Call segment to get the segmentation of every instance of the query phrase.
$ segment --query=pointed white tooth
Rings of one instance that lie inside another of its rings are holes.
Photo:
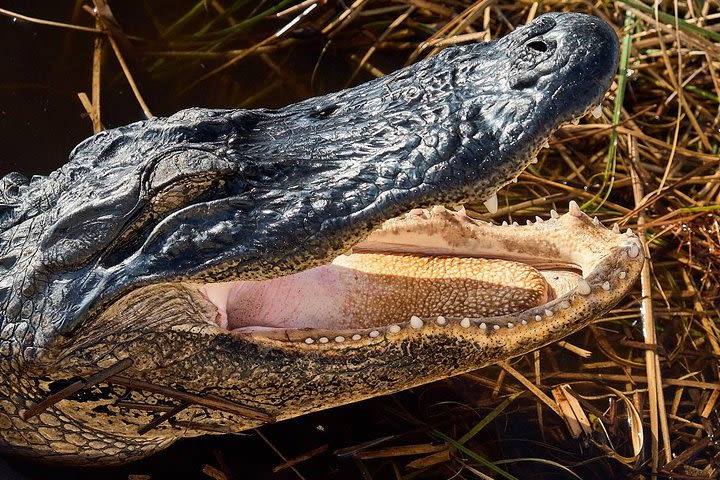
[[[501,226],[506,227],[508,226],[508,222],[507,221],[503,221],[501,225]]]
[[[535,315],[535,321],[541,321],[542,319],[541,315]]]
[[[479,328],[483,330],[486,330],[487,328],[487,326],[485,322],[481,322],[483,323],[480,323]]]
[[[493,328],[494,330],[498,330],[500,329],[500,325],[496,324],[494,326],[493,324]]]
[[[510,322],[508,322],[507,325],[508,328],[511,329],[514,327],[514,323]]]
[[[344,342],[345,341],[345,337],[341,336],[337,336],[336,338],[335,336],[335,342],[340,343]]]
[[[305,339],[305,343],[309,345],[314,343],[314,339],[309,337]]]
[[[602,105],[600,104],[598,104],[592,111],[591,113],[594,118],[597,119],[601,117],[602,115]]]
[[[556,219],[559,218],[559,214],[553,209],[550,210],[550,215],[552,219]]]
[[[598,227],[602,226],[602,224],[598,217],[596,215],[593,219],[593,225]]]
[[[414,329],[418,329],[422,328],[424,324],[422,320],[422,319],[416,316],[412,316],[410,320],[410,326]]]
[[[498,200],[497,195],[495,192],[491,197],[484,201],[484,205],[491,214],[495,214],[497,212],[498,208]]]
[[[446,325],[447,321],[446,321],[445,317],[441,316],[438,316],[436,321],[438,325],[442,326]]]
[[[370,332],[369,335],[370,338],[375,338],[379,336],[380,332],[378,330],[374,330]]]
[[[610,283],[607,281],[602,284],[602,289],[606,291],[609,291],[610,289]]]
[[[633,232],[631,228],[629,228],[625,231],[625,235],[628,236],[633,236]]]
[[[549,141],[548,142],[547,138],[542,146],[542,148],[550,148]]]
[[[460,326],[464,328],[469,328],[470,326],[470,322],[469,318],[463,318],[460,323]]]
[[[635,258],[639,255],[640,251],[638,245],[634,244],[632,244],[628,249],[627,253],[630,258]]]
[[[431,210],[430,213],[433,215],[445,213],[446,209],[444,206],[440,205],[434,205]]]
[[[573,199],[569,203],[569,213],[573,216],[580,218],[583,214],[578,205]]]
[[[612,227],[612,232],[618,234],[620,233],[620,228],[618,224],[616,223],[614,223]]]
[[[620,271],[618,275],[620,279],[625,279],[627,275],[628,274],[624,271]]]
[[[533,222],[529,219],[526,220],[526,225],[530,226],[533,225]]]
[[[583,295],[587,295],[591,293],[591,288],[589,284],[585,279],[581,279],[578,283],[576,290],[579,294]]]
[[[351,338],[353,339],[351,340],[357,341],[361,339],[362,338],[360,334],[354,334]]]
[[[318,341],[323,344],[328,343],[329,339],[326,337],[320,337]]]
[[[578,125],[580,122],[580,118],[576,118],[572,120],[572,124],[574,125]]]
[[[538,159],[536,155],[535,157],[532,158],[529,163],[532,164],[536,164],[538,163]]]
[[[521,322],[522,325],[527,325],[528,321],[527,323],[527,320],[523,319]]]
[[[389,332],[392,333],[398,333],[401,329],[402,328],[398,325],[391,325],[388,329]]]
[[[517,183],[518,179],[518,177],[516,177],[512,179],[511,182],[512,183]]]
[[[571,305],[570,304],[568,301],[564,300],[565,301],[560,302],[560,305],[559,303],[561,309],[566,309],[570,308]]]
[[[517,227],[518,226],[519,226],[518,222],[514,221],[512,224],[512,225]]]
[[[542,223],[544,221],[541,217],[537,216],[535,216],[535,219],[537,223]]]
[[[547,317],[552,317],[553,315],[553,314],[552,310],[546,309],[545,308],[544,312]]]

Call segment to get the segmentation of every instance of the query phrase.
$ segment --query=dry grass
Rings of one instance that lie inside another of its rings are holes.
[[[329,446],[309,440],[279,445],[278,453],[298,458],[276,468],[291,478],[333,477],[327,464],[343,458],[340,474],[372,478],[572,478],[571,471],[583,478],[644,478],[656,473],[659,478],[716,479],[720,457],[715,441],[719,426],[720,215],[720,4],[717,0],[663,3],[658,11],[638,1],[594,2],[509,2],[449,0],[357,0],[344,7],[320,0],[250,2],[219,0],[187,4],[187,11],[135,6],[155,29],[149,34],[130,27],[109,29],[115,51],[130,50],[153,80],[173,87],[183,104],[203,97],[205,103],[244,107],[280,104],[360,82],[435,53],[449,45],[498,37],[546,11],[591,12],[614,25],[622,42],[623,54],[617,80],[603,105],[603,116],[558,131],[536,165],[500,194],[501,208],[494,220],[521,220],[567,208],[569,199],[581,200],[585,211],[606,223],[634,229],[643,237],[649,261],[637,288],[600,322],[565,341],[505,364],[464,376],[462,386],[471,394],[454,394],[455,404],[414,399],[459,385],[457,379],[365,406],[379,416],[376,438],[372,429]],[[243,473],[218,463],[205,467],[207,478],[243,478]],[[83,102],[97,126],[100,121],[99,94]],[[108,27],[108,12],[98,20],[98,28]],[[285,435],[280,425],[271,431],[276,438]]]

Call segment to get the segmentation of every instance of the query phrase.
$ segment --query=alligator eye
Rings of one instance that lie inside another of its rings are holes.
[[[534,41],[527,44],[527,47],[540,52],[546,52],[548,48],[547,44],[545,42],[541,41]]]

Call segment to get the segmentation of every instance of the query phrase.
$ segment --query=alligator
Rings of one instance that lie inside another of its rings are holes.
[[[608,228],[585,215],[573,201],[567,213],[519,225],[497,225],[470,218],[463,204],[483,201],[494,212],[498,189],[513,181],[534,159],[556,129],[596,109],[611,84],[617,64],[618,40],[612,28],[592,15],[546,13],[495,42],[457,46],[366,84],[277,109],[225,110],[195,108],[101,132],[76,146],[65,166],[47,176],[5,175],[0,188],[0,452],[51,462],[98,465],[131,461],[161,450],[182,437],[239,432],[268,423],[409,388],[486,366],[539,348],[581,328],[616,305],[637,278],[644,256],[637,235]]]

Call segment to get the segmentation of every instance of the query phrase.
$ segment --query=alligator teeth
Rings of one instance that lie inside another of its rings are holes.
[[[580,122],[580,118],[576,118],[572,120],[572,124],[574,125],[578,125]]]
[[[578,205],[574,200],[573,200],[569,202],[569,213],[573,216],[580,218],[583,214]]]
[[[589,284],[586,280],[582,279],[578,282],[576,289],[576,290],[579,294],[584,295],[589,295],[591,292],[591,288]]]
[[[441,316],[438,316],[436,321],[438,325],[442,326],[446,325],[447,321],[446,321],[445,317]]]
[[[550,148],[549,141],[547,140],[545,140],[544,145],[543,143],[542,148]]]
[[[412,316],[410,320],[410,324],[411,328],[415,329],[419,329],[423,327],[424,323],[423,322],[420,318],[416,316]]]
[[[361,339],[363,337],[359,334],[354,334],[351,338],[353,339],[351,340],[357,341]]]
[[[496,193],[491,196],[491,197],[484,201],[484,205],[491,214],[495,214],[497,212],[498,208],[498,200],[497,195]]]
[[[402,328],[398,325],[391,325],[388,329],[389,332],[392,333],[398,333],[401,329]]]
[[[374,330],[370,332],[369,335],[370,338],[375,338],[379,336],[380,332],[378,330]]]
[[[620,228],[618,224],[616,223],[614,223],[612,227],[612,232],[618,234],[620,233]]]
[[[542,223],[544,220],[539,216],[535,216],[536,222],[538,223]]]
[[[469,328],[470,326],[470,322],[469,318],[463,318],[460,323],[460,326],[464,328]]]
[[[592,116],[596,119],[600,118],[602,115],[602,106],[603,105],[599,104],[591,111]]]
[[[559,218],[559,215],[557,211],[553,209],[550,210],[550,215],[552,219],[556,219]]]

